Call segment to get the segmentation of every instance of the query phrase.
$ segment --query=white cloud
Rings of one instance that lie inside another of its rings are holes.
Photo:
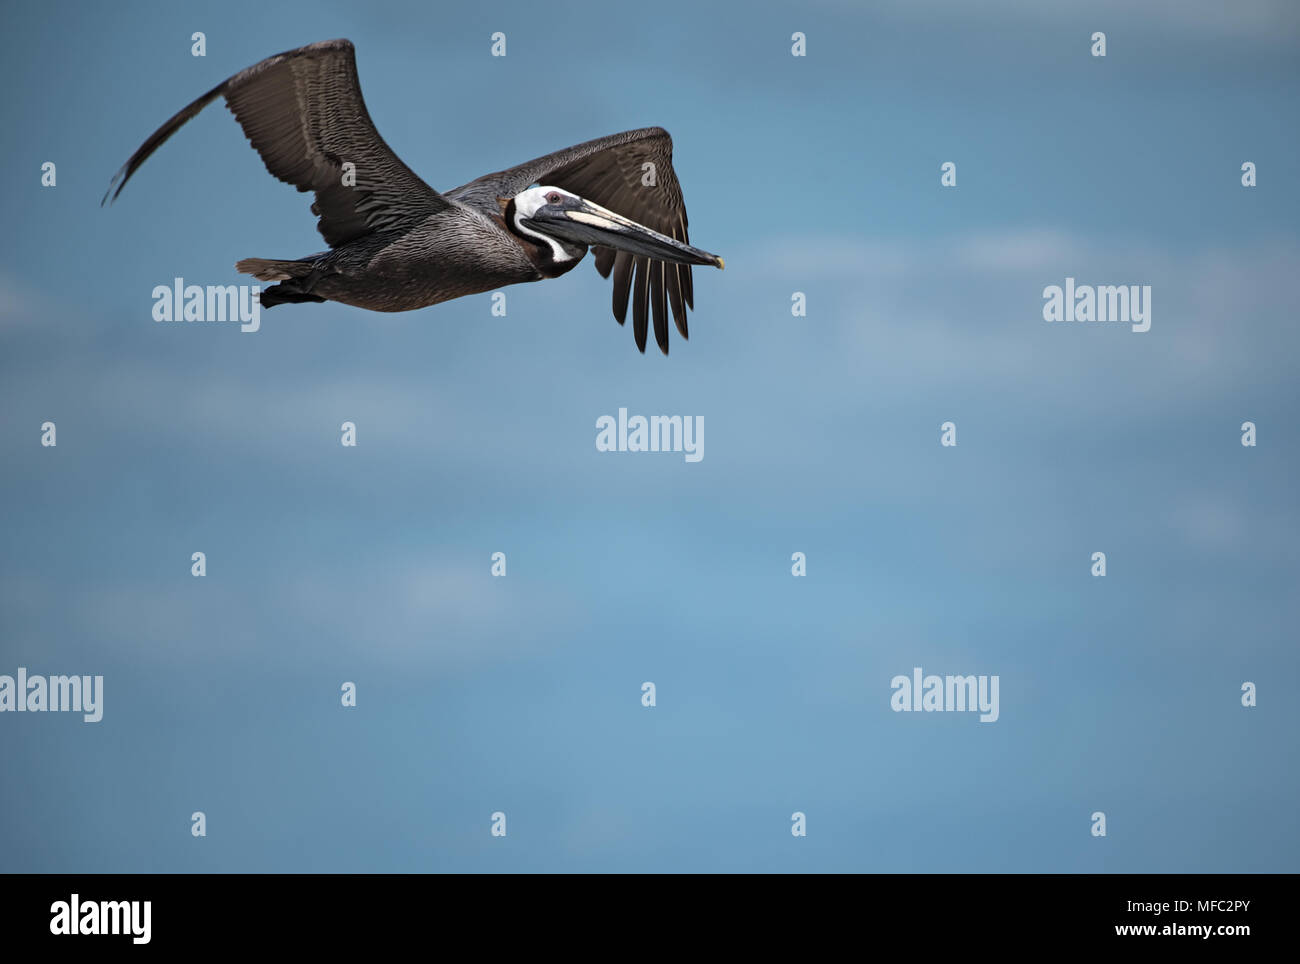
[[[570,607],[563,590],[556,586],[539,586],[523,578],[492,577],[487,553],[478,565],[463,561],[398,558],[386,560],[382,568],[312,568],[293,575],[284,591],[284,604],[308,629],[352,639],[354,646],[406,665],[423,661],[448,669],[480,662],[494,663],[538,653],[538,636],[566,631],[574,625]]]
[[[8,335],[39,327],[47,311],[47,307],[37,293],[33,292],[16,280],[0,276],[0,334]]]

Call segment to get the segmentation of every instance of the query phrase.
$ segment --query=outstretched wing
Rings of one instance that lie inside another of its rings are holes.
[[[535,183],[562,188],[684,243],[688,243],[687,217],[680,185],[672,165],[672,141],[667,131],[657,127],[629,131],[589,141],[481,178],[449,192],[447,196],[489,212],[499,211],[497,198],[513,196]],[[634,336],[639,350],[645,352],[648,318],[653,313],[655,337],[662,352],[668,354],[668,306],[682,338],[688,337],[687,309],[693,307],[691,266],[668,263],[600,246],[593,248],[596,266],[603,278],[613,274],[613,314],[623,325],[631,297]]]
[[[114,178],[104,201],[115,200],[136,170],[185,123],[221,95],[272,175],[303,190],[316,192],[312,212],[319,216],[318,229],[331,248],[375,231],[418,221],[451,205],[410,170],[382,140],[365,107],[356,70],[354,48],[349,40],[339,38],[274,55],[224,81],[173,116],[133,154]]]

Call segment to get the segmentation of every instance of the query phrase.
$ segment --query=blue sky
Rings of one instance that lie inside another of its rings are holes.
[[[0,672],[104,674],[104,720],[89,725],[73,714],[0,714],[0,869],[19,871],[1297,871],[1296,629],[1300,598],[1295,279],[1300,272],[1299,15],[1290,3],[998,3],[656,4],[663,16],[609,4],[370,4],[50,5],[9,11],[0,41],[5,235],[0,280]],[[341,35],[353,40],[368,108],[387,142],[436,189],[602,134],[658,123],[671,131],[695,243],[726,258],[726,272],[697,270],[690,342],[641,356],[609,315],[609,285],[587,264],[558,280],[506,289],[508,316],[493,317],[488,294],[393,316],[330,304],[276,307],[253,335],[225,325],[157,325],[150,315],[155,284],[240,284],[239,257],[296,257],[322,249],[306,197],[268,176],[228,111],[213,106],[150,158],[112,209],[98,207],[111,175],[158,123],[227,76],[274,52]],[[1065,280],[1152,286],[1152,330],[1043,322],[1042,288]],[[1000,676],[1000,719],[890,711],[890,679],[912,671]],[[595,451],[596,419],[619,410],[704,417],[705,459]],[[342,421],[358,424],[358,447],[339,446]],[[58,447],[39,445],[42,421],[57,422]],[[942,162],[957,163],[958,187],[939,187]],[[342,681],[358,684],[358,706],[340,707]],[[507,57],[488,56],[493,31],[507,33]],[[1107,57],[1088,55],[1094,30],[1107,32]],[[206,813],[208,837],[190,836],[191,812]],[[207,577],[189,576],[193,551],[207,553]],[[1258,187],[1240,186],[1242,162],[1258,165]],[[489,835],[492,812],[507,813],[508,836]],[[807,34],[808,57],[789,55],[793,31]],[[1242,682],[1258,685],[1259,706],[1241,707]],[[955,449],[938,445],[946,420],[959,426]],[[1244,420],[1258,424],[1258,446],[1239,444]],[[807,553],[808,576],[791,577],[792,552]],[[792,812],[807,813],[807,837],[791,837]],[[494,551],[507,553],[508,576],[489,575]],[[207,57],[190,56],[193,31],[206,32]],[[790,316],[793,291],[807,294],[807,317]],[[57,187],[40,186],[43,162],[57,163]],[[1107,813],[1107,837],[1089,834],[1095,810]],[[1106,578],[1088,572],[1096,550],[1107,552]]]

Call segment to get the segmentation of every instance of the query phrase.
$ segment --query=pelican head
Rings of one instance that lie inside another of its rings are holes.
[[[550,243],[555,261],[576,260],[582,257],[588,246],[603,246],[662,261],[682,264],[724,267],[722,258],[662,234],[563,189],[551,186],[534,186],[514,196],[514,228],[523,233]]]

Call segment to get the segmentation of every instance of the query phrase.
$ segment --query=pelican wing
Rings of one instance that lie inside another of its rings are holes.
[[[681,242],[689,243],[686,212],[681,188],[672,165],[672,141],[667,131],[656,127],[629,131],[592,140],[483,177],[449,192],[448,196],[490,212],[499,210],[497,198],[511,198],[535,183],[562,188]],[[631,298],[634,337],[639,350],[645,351],[649,316],[653,315],[655,338],[663,354],[668,354],[668,308],[683,339],[688,337],[687,308],[693,309],[692,268],[598,246],[593,248],[596,267],[603,278],[613,276],[613,315],[623,325]]]
[[[131,176],[168,138],[218,96],[222,96],[271,174],[303,191],[316,192],[312,212],[319,216],[318,229],[331,248],[375,231],[418,221],[451,205],[413,173],[384,142],[371,120],[361,94],[352,42],[342,39],[318,43],[272,56],[224,81],[173,116],[140,147],[115,176],[104,200],[116,199]]]

